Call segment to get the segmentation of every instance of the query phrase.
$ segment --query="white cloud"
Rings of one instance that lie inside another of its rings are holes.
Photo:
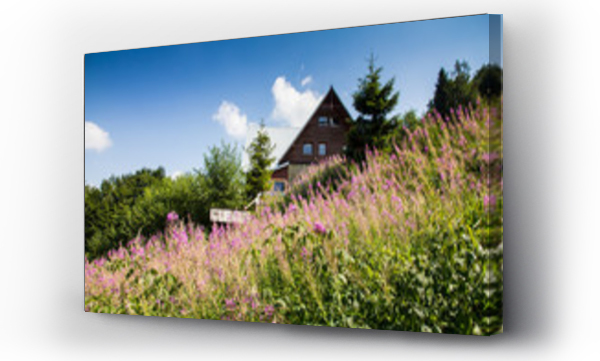
[[[312,76],[308,76],[306,77],[301,81],[301,85],[304,87],[312,82]]]
[[[217,112],[213,115],[213,119],[220,123],[224,126],[227,133],[234,138],[241,139],[245,138],[247,130],[248,124],[247,116],[241,112],[239,108],[234,104],[223,100]]]
[[[94,150],[100,152],[106,149],[112,145],[112,142],[110,138],[109,133],[104,130],[94,123],[89,121],[85,121],[85,149],[89,149]]]
[[[172,180],[176,180],[179,177],[183,175],[183,172],[181,171],[176,171],[170,175],[170,177]]]
[[[277,120],[283,121],[287,125],[293,127],[302,127],[308,118],[315,109],[319,102],[321,97],[316,93],[308,89],[302,92],[296,89],[282,76],[276,79],[272,87],[272,91],[275,101],[275,107],[272,113],[272,117]]]

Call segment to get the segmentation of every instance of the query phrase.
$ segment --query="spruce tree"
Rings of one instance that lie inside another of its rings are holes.
[[[434,111],[434,109],[444,117],[448,115],[450,107],[450,88],[448,76],[444,68],[441,68],[439,72],[435,88],[434,97],[429,103],[429,109]]]
[[[246,196],[248,201],[255,199],[258,194],[270,189],[271,185],[271,172],[270,168],[275,159],[271,156],[274,149],[274,145],[265,130],[264,121],[261,121],[260,129],[247,150],[250,163],[250,168],[246,175]]]
[[[376,148],[381,148],[385,146],[387,137],[394,128],[394,120],[387,116],[395,107],[398,102],[399,96],[399,92],[394,92],[394,77],[382,85],[381,78],[382,67],[376,67],[373,56],[370,57],[367,75],[359,80],[358,90],[353,95],[353,104],[359,115],[353,124],[348,134],[347,155],[352,159],[359,161],[364,159],[364,155],[365,147]]]

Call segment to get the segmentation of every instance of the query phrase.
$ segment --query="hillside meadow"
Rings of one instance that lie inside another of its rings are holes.
[[[246,223],[233,226],[215,226],[205,229],[173,212],[168,215],[164,231],[151,237],[137,237],[122,247],[109,251],[107,256],[85,261],[85,310],[91,312],[360,328],[488,335],[502,331],[503,196],[502,191],[502,113],[483,106],[475,109],[459,109],[448,120],[432,113],[411,129],[405,128],[389,150],[368,152],[363,164],[355,164],[338,155],[313,166],[292,185],[285,195],[266,201]]]

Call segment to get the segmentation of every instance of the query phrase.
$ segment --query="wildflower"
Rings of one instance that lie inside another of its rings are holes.
[[[316,233],[325,234],[327,230],[326,229],[324,225],[319,222],[315,222],[314,225],[314,230]]]
[[[268,306],[265,306],[265,314],[270,317],[271,316],[273,315],[274,311],[274,306],[270,305],[266,305]]]
[[[227,308],[230,309],[230,310],[235,308],[236,306],[236,304],[234,300],[232,299],[225,299],[225,303]]]
[[[400,212],[403,210],[403,205],[402,200],[398,197],[394,195],[392,195],[391,198],[394,203],[396,203],[396,207],[395,205],[397,211]]]
[[[144,256],[144,248],[138,248],[134,246],[134,247],[131,248],[131,253],[135,255],[142,256]]]
[[[290,203],[288,210],[288,212],[292,212],[296,210],[297,210],[297,206],[293,203]]]
[[[178,214],[176,212],[172,211],[173,212],[168,213],[167,217],[167,221],[169,222],[173,222],[178,220],[179,218]]]
[[[496,202],[496,196],[494,195],[485,195],[484,198],[484,207],[487,208],[495,208]]]
[[[489,164],[490,163],[496,159],[497,159],[498,155],[495,153],[484,153],[482,156],[483,161]]]
[[[188,239],[188,237],[187,233],[183,230],[181,231],[174,231],[172,235],[175,240],[176,240],[178,244],[187,243]]]
[[[307,251],[306,247],[302,247],[301,257],[302,255],[302,257],[305,261],[312,256],[312,254],[308,249]]]

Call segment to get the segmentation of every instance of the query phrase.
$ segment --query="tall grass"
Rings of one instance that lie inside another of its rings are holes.
[[[437,116],[430,116],[389,153],[370,152],[362,166],[348,166],[343,158],[337,157],[313,167],[294,184],[286,197],[266,205],[247,223],[233,227],[215,227],[208,233],[172,214],[164,232],[149,239],[134,238],[126,247],[111,251],[107,257],[85,263],[85,306],[87,311],[98,312],[332,326],[488,335],[502,330],[502,118],[485,109],[475,111],[459,110],[453,122],[444,122]]]

